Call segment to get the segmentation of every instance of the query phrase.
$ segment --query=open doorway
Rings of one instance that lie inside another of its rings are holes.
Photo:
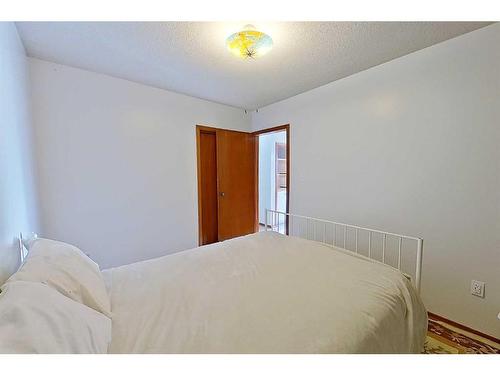
[[[282,212],[288,212],[289,208],[289,184],[290,178],[289,171],[289,124],[277,127],[263,130],[256,133],[258,140],[258,210],[259,231],[265,230],[266,216],[266,209],[269,209]],[[274,220],[268,217],[268,225],[274,225],[274,230],[286,234],[288,223],[285,215],[277,215]]]

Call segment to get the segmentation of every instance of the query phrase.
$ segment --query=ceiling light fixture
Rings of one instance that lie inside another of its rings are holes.
[[[257,31],[253,25],[246,25],[243,30],[230,35],[226,40],[226,45],[230,52],[243,59],[254,58],[262,56],[271,50],[273,46],[273,41],[270,36],[260,31]]]

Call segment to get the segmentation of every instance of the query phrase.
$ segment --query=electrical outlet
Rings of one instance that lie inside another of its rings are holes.
[[[471,286],[470,290],[471,294],[479,297],[484,298],[485,287],[485,283],[481,281],[473,280],[471,282]]]

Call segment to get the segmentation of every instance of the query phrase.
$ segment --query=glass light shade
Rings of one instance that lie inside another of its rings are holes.
[[[226,41],[226,45],[230,52],[239,57],[245,59],[250,58],[254,58],[262,56],[271,50],[273,45],[272,37],[262,32],[255,30],[252,25],[247,25],[244,30],[235,33],[229,36]]]

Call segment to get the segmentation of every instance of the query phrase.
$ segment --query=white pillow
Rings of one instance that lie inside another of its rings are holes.
[[[67,297],[84,304],[111,318],[110,301],[102,275],[97,264],[77,248],[71,245],[61,242],[40,238],[31,242],[29,253],[24,263],[18,271],[10,277],[8,281],[26,281],[43,283],[55,289]]]
[[[4,284],[0,297],[0,353],[88,353],[93,354],[106,353],[111,339],[111,320],[104,315],[80,303],[74,301],[45,285],[40,283],[17,281]]]

